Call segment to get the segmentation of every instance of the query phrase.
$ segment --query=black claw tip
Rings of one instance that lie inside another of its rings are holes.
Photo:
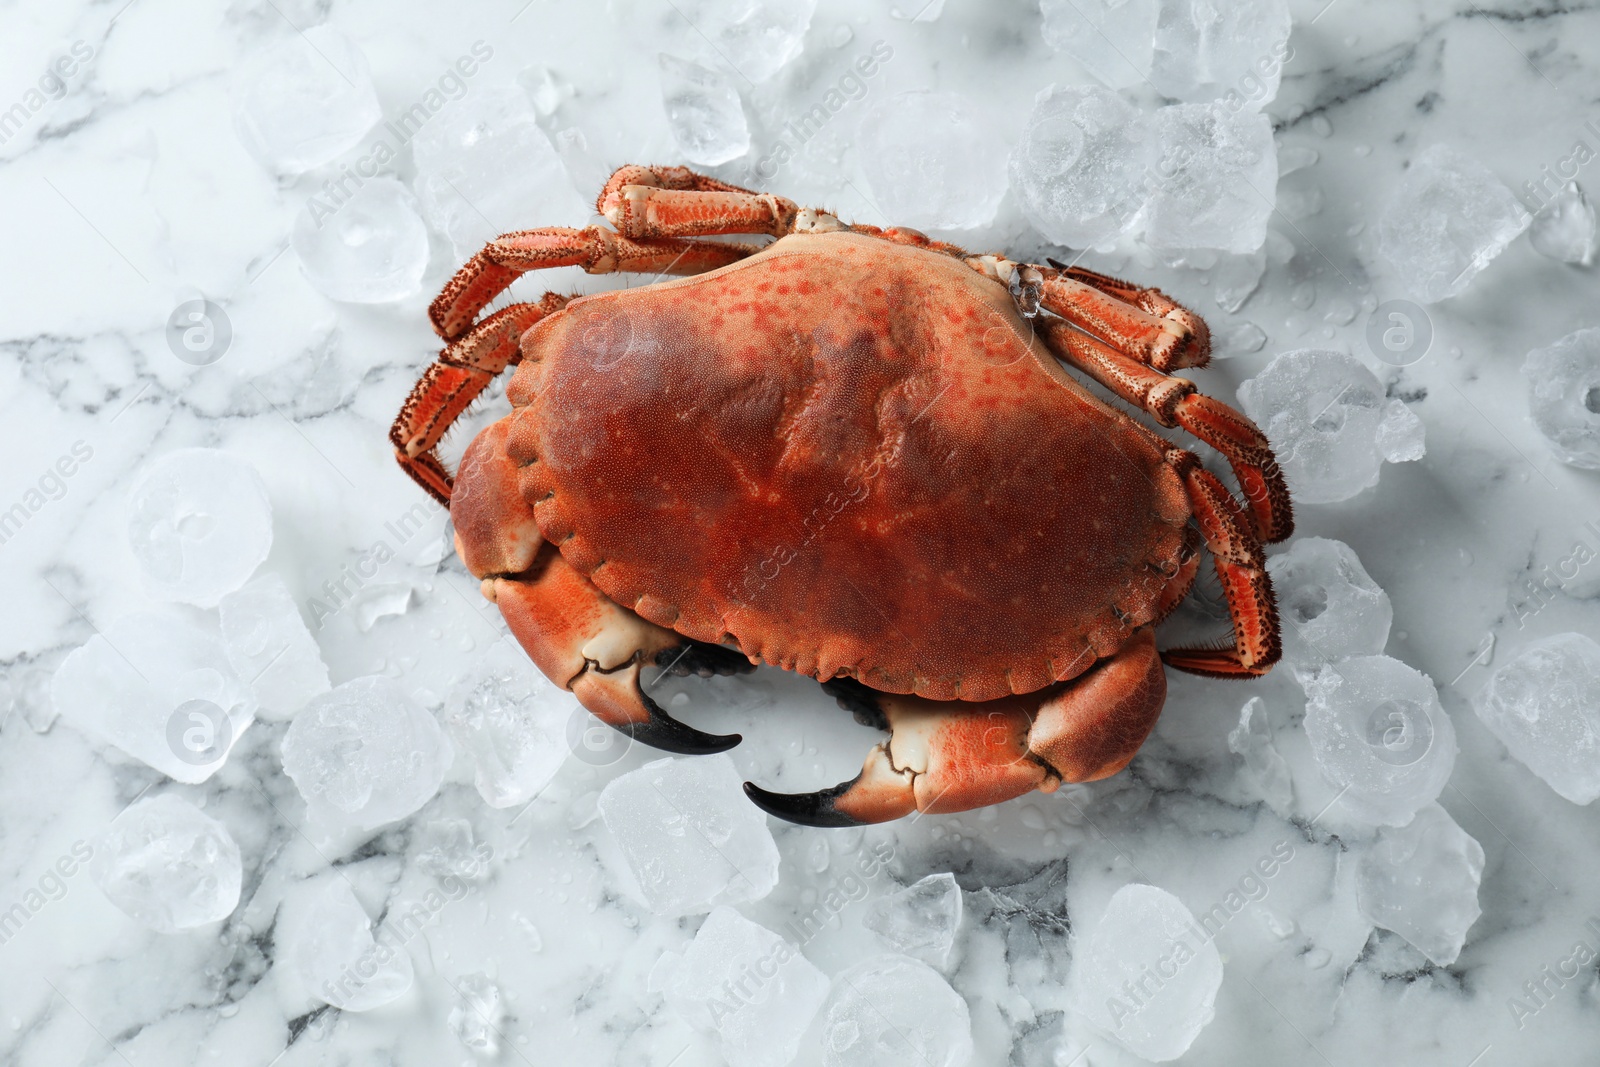
[[[743,740],[740,734],[716,735],[699,730],[675,719],[656,703],[641,687],[638,694],[649,714],[649,722],[629,725],[625,731],[636,741],[662,750],[684,755],[707,755],[725,751],[738,745]]]
[[[808,793],[781,794],[768,791],[750,782],[744,782],[744,790],[753,803],[769,814],[781,819],[803,825],[828,828],[852,827],[862,825],[862,821],[837,810],[833,802],[854,784],[854,779],[831,788]]]

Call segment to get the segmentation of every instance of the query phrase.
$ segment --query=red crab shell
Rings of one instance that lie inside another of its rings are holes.
[[[950,256],[847,232],[790,235],[742,261],[695,277],[576,299],[522,335],[522,362],[509,386],[509,431],[473,445],[505,448],[542,535],[613,601],[699,642],[733,642],[749,657],[825,679],[848,675],[877,690],[942,699],[982,700],[1031,691],[1080,674],[1183,596],[1171,587],[1193,549],[1185,489],[1159,437],[1095,397],[1060,368],[1004,287]],[[470,496],[495,486],[467,479],[465,463],[453,506],[459,524],[501,514],[502,504]]]

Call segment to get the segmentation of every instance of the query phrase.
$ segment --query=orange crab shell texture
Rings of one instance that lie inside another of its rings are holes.
[[[521,363],[507,391],[514,408],[504,446],[543,536],[615,602],[699,642],[734,642],[749,657],[825,679],[848,675],[880,691],[976,701],[1032,691],[1081,673],[1154,618],[1184,555],[1189,505],[1160,438],[1088,393],[1053,361],[1003,287],[949,256],[846,233],[789,235],[757,255],[705,275],[577,299],[524,334]]]

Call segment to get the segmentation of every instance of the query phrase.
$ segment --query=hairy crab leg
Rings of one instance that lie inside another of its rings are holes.
[[[1281,657],[1281,640],[1275,602],[1260,543],[1246,515],[1218,477],[1203,468],[1195,454],[1174,448],[1167,456],[1183,478],[1197,524],[1212,553],[1228,606],[1235,636],[1233,648],[1182,648],[1166,650],[1161,657],[1170,666],[1192,673],[1214,677],[1252,677],[1266,673]]]
[[[1292,507],[1286,483],[1267,438],[1248,418],[1222,402],[1198,393],[1193,381],[1170,376],[1120,352],[1058,318],[1035,320],[1047,345],[1061,359],[1086,374],[1129,403],[1139,406],[1164,427],[1181,427],[1219,451],[1228,459],[1248,504],[1253,528],[1262,540],[1269,543],[1285,540],[1293,531]]]
[[[545,544],[525,573],[485,579],[485,592],[497,603],[514,636],[549,680],[573,693],[595,717],[642,743],[674,753],[706,754],[728,750],[742,740],[738,734],[716,735],[697,730],[673,718],[642,689],[641,674],[646,665],[658,665],[674,673],[744,673],[754,668],[738,651],[691,641],[674,632],[655,625],[608,599],[587,577],[570,565],[551,544]]]
[[[1168,371],[1184,367],[1204,367],[1209,363],[1210,355],[1209,329],[1203,318],[1168,297],[1158,289],[1141,286],[1082,268],[1057,266],[1052,260],[1051,266],[1059,270],[1065,278],[1089,287],[1124,303],[1131,304],[1157,319],[1178,325],[1191,336],[1191,342],[1167,350],[1164,359],[1150,361],[1157,370]]]
[[[755,803],[770,814],[800,824],[837,827],[889,821],[915,812],[955,812],[991,805],[1036,790],[1053,791],[1063,782],[1098,781],[1125,768],[1153,728],[1165,698],[1165,679],[1150,628],[1136,630],[1123,649],[1064,686],[988,702],[933,701],[910,696],[875,694],[870,696],[890,730],[890,737],[871,751],[859,776],[832,788],[810,793],[776,794],[747,782],[744,789]]]

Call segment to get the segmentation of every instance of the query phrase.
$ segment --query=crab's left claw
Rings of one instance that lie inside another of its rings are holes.
[[[586,577],[569,564],[552,545],[545,544],[527,572],[485,581],[485,591],[496,601],[511,630],[533,661],[553,681],[570,690],[595,717],[638,741],[671,752],[694,755],[721,752],[740,743],[740,734],[718,735],[703,732],[673,718],[645,692],[641,684],[642,668],[651,663],[675,673],[730,673],[752,669],[746,658],[728,649],[686,641],[681,635],[649,622],[611,601]]]
[[[763,810],[787,821],[822,827],[842,827],[893,820],[915,812],[946,813],[984,807],[1037,790],[1052,792],[1064,781],[1079,782],[1108,777],[1126,766],[1151,731],[1165,698],[1165,678],[1150,629],[1134,633],[1122,650],[1066,684],[1031,694],[983,702],[933,701],[912,696],[878,695],[877,702],[891,735],[869,753],[861,774],[848,782],[813,793],[777,794],[746,782],[746,794]]]

